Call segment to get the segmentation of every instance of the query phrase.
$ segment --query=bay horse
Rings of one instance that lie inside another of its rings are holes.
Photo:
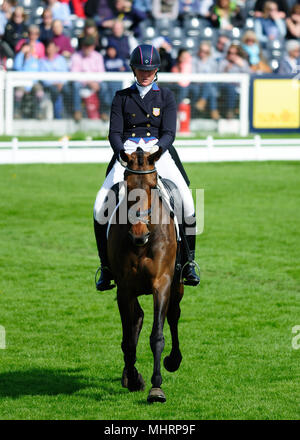
[[[108,235],[108,244],[107,248],[110,267],[117,287],[117,299],[122,325],[123,334],[121,347],[124,355],[124,366],[121,384],[130,391],[142,391],[146,387],[142,376],[135,367],[136,357],[136,350],[140,332],[142,328],[144,313],[138,301],[140,295],[153,294],[154,314],[152,331],[150,337],[150,345],[154,356],[153,374],[151,379],[152,385],[147,398],[147,402],[165,402],[166,398],[161,386],[162,382],[161,369],[161,357],[164,346],[164,338],[163,329],[166,316],[170,328],[172,343],[172,348],[170,354],[164,358],[164,367],[170,372],[174,372],[179,368],[182,358],[179,347],[178,330],[178,322],[180,315],[180,303],[184,290],[183,283],[175,268],[178,243],[173,218],[164,224],[162,220],[163,214],[170,215],[160,198],[156,207],[151,206],[151,200],[150,191],[157,188],[157,172],[154,164],[160,157],[162,153],[162,148],[152,154],[144,151],[139,147],[132,154],[128,154],[123,150],[120,154],[121,158],[126,165],[124,179],[127,185],[127,194],[123,202],[127,204],[127,211],[133,205],[128,196],[130,191],[138,188],[144,190],[147,196],[143,202],[143,209],[137,212],[138,220],[133,224],[127,220],[126,224],[111,224]],[[158,207],[161,215],[155,225],[149,221],[150,215]]]

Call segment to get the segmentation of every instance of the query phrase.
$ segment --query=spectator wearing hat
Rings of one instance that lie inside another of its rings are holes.
[[[98,27],[94,19],[90,18],[88,18],[85,20],[83,32],[80,36],[79,39],[79,48],[81,48],[81,46],[83,39],[87,36],[91,36],[94,38],[96,45],[95,50],[99,52],[101,48],[99,40],[99,34]]]
[[[300,45],[299,41],[295,40],[288,40],[286,44],[286,54],[285,56],[280,63],[278,73],[284,75],[295,75],[300,73]]]
[[[83,39],[81,49],[73,54],[71,58],[71,72],[85,72],[87,73],[95,72],[105,72],[103,56],[95,50],[96,44],[95,40],[92,36],[88,36]],[[82,82],[74,81],[73,86],[73,109],[75,121],[79,121],[82,117],[81,98],[87,98],[95,94],[99,97],[101,88],[103,85],[98,81],[94,81]]]

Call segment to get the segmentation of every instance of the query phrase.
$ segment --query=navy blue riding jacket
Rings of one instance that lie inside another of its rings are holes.
[[[174,95],[168,88],[161,88],[154,82],[152,87],[142,100],[135,83],[130,87],[117,92],[113,100],[111,110],[110,120],[109,141],[115,153],[118,154],[123,147],[124,142],[129,139],[138,142],[141,137],[146,141],[155,138],[159,139],[157,145],[161,147],[165,151],[171,147],[174,140],[176,132],[177,106]]]

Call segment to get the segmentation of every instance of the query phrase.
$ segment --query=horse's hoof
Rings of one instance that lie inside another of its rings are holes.
[[[147,399],[148,403],[152,403],[157,402],[163,403],[166,402],[166,398],[164,393],[161,388],[151,388]]]
[[[175,359],[170,356],[166,356],[164,359],[163,363],[165,368],[168,372],[174,372],[178,370],[180,366],[182,360],[182,356],[181,354],[176,358]]]
[[[130,380],[128,380],[128,387],[129,391],[133,392],[138,391],[144,391],[145,387],[145,383],[143,378],[141,374],[139,372],[137,378],[132,381]]]
[[[141,374],[139,372],[134,379],[132,378],[128,378],[127,371],[124,367],[121,381],[122,387],[127,388],[128,388],[128,390],[132,392],[137,391],[144,391],[145,387],[145,382]]]

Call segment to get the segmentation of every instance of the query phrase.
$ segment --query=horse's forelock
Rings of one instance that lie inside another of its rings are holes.
[[[142,148],[138,147],[137,148],[136,153],[137,151],[138,164],[139,166],[143,166],[144,162],[144,150]]]

